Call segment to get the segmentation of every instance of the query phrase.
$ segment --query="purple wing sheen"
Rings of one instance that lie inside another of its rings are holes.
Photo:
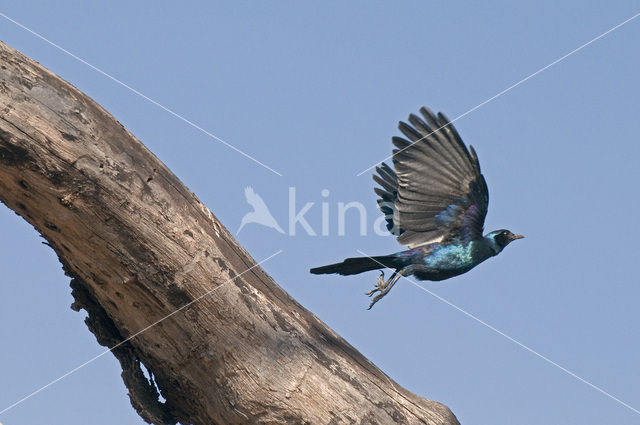
[[[420,111],[422,118],[412,114],[409,118],[411,125],[401,122],[398,127],[409,140],[394,136],[393,162],[395,171],[385,163],[376,168],[377,173],[373,179],[381,186],[374,189],[379,196],[378,203],[387,220],[387,228],[397,237],[400,243],[413,247],[439,240],[458,239],[466,242],[482,238],[483,226],[488,207],[488,190],[475,151],[466,147],[454,127],[442,113],[436,115],[424,106]]]

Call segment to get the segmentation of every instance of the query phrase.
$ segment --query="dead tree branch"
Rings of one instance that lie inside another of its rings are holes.
[[[203,204],[148,150],[97,103],[43,67],[0,42],[0,200],[34,226],[56,252],[71,279],[76,308],[88,311],[87,325],[103,346],[111,347],[224,283],[223,287],[112,350],[120,362],[133,406],[146,421],[157,424],[279,424],[283,423],[336,424],[458,424],[456,418],[444,405],[416,396],[393,382],[367,359],[281,289],[260,267],[251,268],[256,263]],[[150,381],[144,376],[141,364],[153,375]],[[160,392],[167,402],[157,401]]]

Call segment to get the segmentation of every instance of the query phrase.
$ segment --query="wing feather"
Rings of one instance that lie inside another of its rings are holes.
[[[387,228],[397,236],[400,243],[411,247],[445,239],[457,239],[468,241],[481,238],[489,200],[486,182],[481,172],[477,155],[473,147],[466,147],[455,128],[443,113],[435,114],[425,106],[419,110],[422,117],[411,113],[408,124],[400,121],[398,128],[408,140],[401,137],[393,137],[393,169],[385,163],[376,168],[375,182],[380,186],[374,189],[379,198],[378,203],[387,220]]]

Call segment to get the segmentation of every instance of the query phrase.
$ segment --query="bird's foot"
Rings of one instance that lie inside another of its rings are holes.
[[[381,299],[389,292],[396,282],[401,275],[396,270],[387,281],[384,281],[384,273],[382,272],[378,279],[377,283],[375,288],[367,293],[368,296],[372,296],[375,292],[379,292],[372,300],[368,308],[369,311],[373,306],[376,303]]]
[[[388,291],[386,292],[381,292],[373,298],[367,310],[369,310],[381,299],[385,296]]]
[[[383,290],[385,285],[384,276],[384,271],[381,271],[374,289],[370,290],[365,294],[370,297],[376,292],[381,291]]]

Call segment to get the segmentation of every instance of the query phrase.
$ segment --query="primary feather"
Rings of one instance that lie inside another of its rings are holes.
[[[381,187],[375,189],[380,198],[378,203],[382,212],[387,216],[388,228],[396,229],[399,243],[413,247],[433,242],[458,238],[468,241],[482,238],[484,220],[487,212],[489,196],[487,186],[474,150],[468,150],[453,126],[443,114],[435,115],[425,107],[420,110],[425,120],[412,114],[409,119],[413,127],[401,121],[398,128],[413,142],[395,136],[392,141],[398,149],[394,150],[393,161],[395,171],[384,163],[377,167],[374,179]]]

